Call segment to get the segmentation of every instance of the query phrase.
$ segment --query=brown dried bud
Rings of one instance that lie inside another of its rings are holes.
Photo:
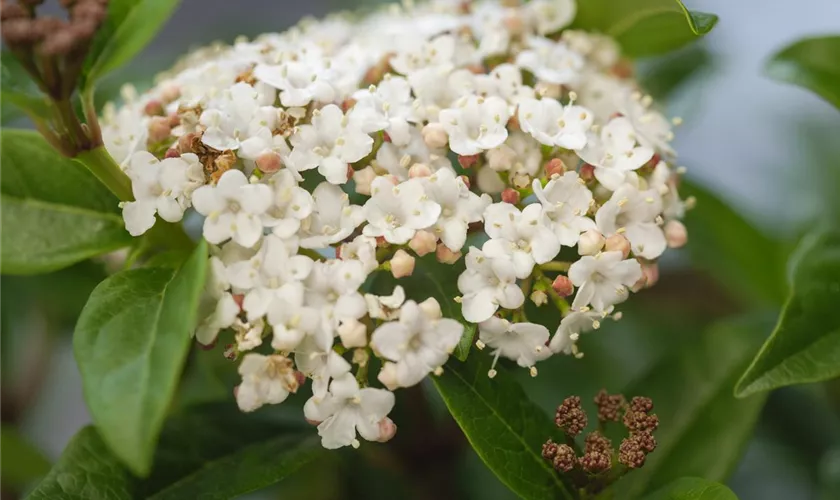
[[[160,116],[164,115],[165,110],[163,105],[160,101],[156,100],[151,100],[145,104],[144,109],[144,113],[148,116]]]
[[[10,45],[16,46],[33,44],[42,38],[42,35],[35,27],[34,21],[24,18],[11,19],[2,23],[2,35],[5,42]]]
[[[73,29],[65,28],[58,31],[53,32],[47,36],[40,47],[40,53],[47,55],[65,55],[70,53],[77,45],[80,41]]]
[[[71,18],[74,20],[82,20],[91,21],[97,24],[103,21],[107,13],[105,7],[97,2],[78,2],[72,7],[71,14]]]
[[[635,434],[631,437],[639,446],[644,452],[649,453],[653,452],[656,448],[657,444],[656,440],[652,433],[653,432],[646,431]]]
[[[567,445],[563,444],[564,445],[558,445],[552,462],[555,470],[562,472],[569,472],[574,468],[577,461],[574,449]]]
[[[654,407],[651,399],[646,397],[642,397],[636,396],[631,399],[629,406],[630,410],[637,412],[648,413],[653,410]]]
[[[552,289],[561,297],[567,297],[571,295],[574,291],[574,286],[571,281],[567,276],[562,275],[558,275],[552,283]]]
[[[576,436],[582,432],[586,427],[588,422],[586,414],[580,406],[580,398],[577,396],[572,396],[565,399],[561,405],[557,409],[555,415],[555,424],[570,436]]]
[[[618,459],[620,463],[631,469],[636,469],[641,467],[644,465],[646,458],[646,454],[640,447],[638,442],[631,437],[624,439],[620,445]]]
[[[507,188],[502,191],[501,195],[501,199],[503,202],[515,205],[515,204],[519,203],[520,199],[520,195],[518,191],[512,188]]]
[[[645,413],[628,410],[624,417],[623,422],[625,426],[631,433],[644,432],[651,432],[657,429],[659,423],[658,418],[655,414],[649,415]]]
[[[620,414],[621,410],[626,404],[624,396],[620,394],[610,395],[603,388],[594,398],[594,402],[598,409],[598,417],[599,421],[604,422],[612,421],[613,422],[618,422],[620,418]]]
[[[215,170],[211,174],[212,183],[217,183],[221,176],[227,171],[233,168],[237,160],[236,156],[231,150],[226,150],[217,157],[214,161]]]
[[[3,2],[0,8],[0,20],[4,21],[21,18],[25,19],[30,17],[29,12],[24,7],[17,3]]]
[[[585,455],[579,459],[580,466],[586,471],[593,474],[597,474],[605,471],[611,469],[611,459],[608,454],[596,451],[592,451],[585,453]]]
[[[610,440],[598,431],[594,431],[586,436],[585,441],[585,453],[598,452],[608,455],[612,455],[612,444]]]
[[[557,455],[558,445],[550,439],[545,443],[543,444],[542,449],[542,455],[544,459],[551,461]]]

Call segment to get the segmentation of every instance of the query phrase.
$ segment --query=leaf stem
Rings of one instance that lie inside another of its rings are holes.
[[[77,155],[74,159],[83,165],[89,170],[122,201],[133,201],[134,199],[130,180],[126,174],[122,171],[104,147],[99,147],[88,151],[83,151]]]

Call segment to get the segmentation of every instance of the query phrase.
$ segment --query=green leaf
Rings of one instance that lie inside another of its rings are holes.
[[[708,72],[714,63],[712,55],[703,44],[694,44],[662,57],[656,58],[646,63],[641,64],[638,69],[638,77],[640,86],[649,94],[661,102],[666,100],[700,73]]]
[[[57,463],[47,476],[27,498],[29,500],[131,500],[134,480],[127,471],[112,454],[92,425],[82,429],[70,442]]]
[[[785,48],[773,56],[767,63],[765,67],[766,74],[774,79],[798,85],[814,92],[835,106],[840,110],[840,35],[832,35],[801,40]]]
[[[737,500],[737,496],[727,487],[721,484],[701,478],[689,477],[685,477],[674,481],[661,489],[645,497],[644,500]]]
[[[788,385],[822,381],[840,376],[840,286],[840,230],[825,230],[807,236],[792,259],[793,279],[791,294],[783,310],[775,329],[737,385],[735,394],[743,396]]]
[[[80,317],[74,336],[74,349],[83,380],[85,396],[94,421],[111,449],[138,475],[144,476],[149,473],[152,457],[165,415],[174,395],[191,342],[190,333],[195,326],[199,299],[205,280],[207,261],[207,243],[202,241],[178,271],[168,268],[145,268],[126,271],[110,277],[95,289]]]
[[[24,487],[31,482],[47,474],[50,469],[50,462],[41,452],[12,426],[4,424],[0,430],[0,453],[3,458],[3,465],[0,476],[5,487],[19,488]]]
[[[678,0],[585,0],[578,3],[578,12],[572,27],[576,28],[597,31],[615,38],[622,47],[624,54],[633,57],[640,57],[661,54],[681,47],[710,32],[719,19],[716,15],[690,11]]]
[[[181,500],[187,498],[200,498],[204,500],[227,500],[275,484],[310,463],[325,452],[320,445],[317,437],[281,436],[263,442],[248,446],[236,452],[205,464],[203,467],[149,498],[149,500]]]
[[[11,52],[3,51],[0,55],[0,102],[2,102],[3,123],[20,117],[20,113],[14,111],[19,111],[38,118],[48,118],[52,114],[48,103],[42,95],[40,95],[39,90],[28,74]],[[15,108],[10,108],[7,104],[11,104]]]
[[[106,74],[123,65],[140,52],[162,27],[179,4],[179,0],[111,0],[108,5],[108,15],[95,37],[86,60],[81,88],[88,89]]]
[[[713,481],[725,481],[739,460],[764,402],[763,395],[741,400],[734,398],[731,389],[750,357],[769,322],[764,319],[747,318],[717,324],[707,331],[697,342],[686,346],[682,351],[666,357],[649,372],[623,393],[629,397],[639,395],[651,397],[661,424],[655,434],[658,445],[643,467],[622,479],[616,489],[622,493],[621,498],[635,498],[648,491],[657,489],[676,479],[687,475],[703,477]]]
[[[1,218],[3,230],[0,234],[0,270],[5,274],[28,274],[45,273],[66,267],[77,262],[127,246],[131,241],[118,210],[118,200],[94,177],[79,165],[55,152],[36,132],[5,129],[0,139],[2,152],[2,177],[0,183],[2,210]]]
[[[685,247],[696,266],[710,274],[732,293],[733,298],[745,299],[746,303],[775,306],[783,303],[788,291],[785,276],[786,247],[780,242],[772,239],[759,230],[710,191],[697,184],[685,182],[680,186],[680,194],[685,197],[695,197],[697,206],[686,213],[685,223],[689,230],[689,242]]]
[[[466,363],[451,362],[447,364],[443,374],[433,380],[445,403],[472,446],[484,462],[506,486],[523,498],[531,500],[563,498],[572,498],[571,494],[552,466],[541,457],[541,446],[556,430],[552,421],[530,400],[508,372],[498,367],[498,373],[494,379],[487,377],[492,358],[485,353],[472,355]]]

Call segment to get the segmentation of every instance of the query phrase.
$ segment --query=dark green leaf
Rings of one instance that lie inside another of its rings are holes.
[[[638,78],[641,86],[645,91],[658,100],[666,100],[689,81],[700,73],[709,71],[713,61],[712,56],[703,44],[694,44],[666,56],[656,58],[648,63],[640,65]]]
[[[739,397],[788,385],[821,381],[840,376],[840,275],[840,230],[827,230],[812,234],[805,239],[792,259],[793,279],[791,294],[783,310],[777,326],[737,385],[736,390]]]
[[[632,57],[637,57],[661,54],[680,47],[711,31],[718,19],[716,15],[690,11],[678,0],[585,0],[578,3],[578,12],[572,27],[601,32],[614,38],[619,42],[625,54]]]
[[[804,87],[814,92],[835,106],[840,109],[840,61],[840,35],[834,35],[801,40],[785,48],[773,56],[768,62],[765,68],[767,75],[775,79]]]
[[[649,457],[645,466],[629,475],[616,486],[622,498],[634,498],[648,491],[655,490],[684,475],[701,476],[713,481],[724,481],[738,462],[764,402],[763,395],[741,400],[733,397],[731,389],[753,352],[769,322],[762,319],[743,319],[718,324],[705,333],[699,342],[687,345],[682,351],[666,357],[648,373],[624,392],[629,397],[639,395],[651,397],[661,425],[655,434],[659,446]]]
[[[734,297],[743,297],[752,303],[777,305],[783,303],[787,290],[785,275],[786,248],[779,242],[768,237],[711,192],[697,184],[684,182],[679,191],[684,197],[693,196],[698,204],[686,214],[685,223],[689,230],[689,242],[686,248],[696,266],[708,272],[730,291]]]
[[[179,3],[179,0],[111,0],[108,5],[108,15],[94,39],[85,64],[82,87],[89,88],[105,75],[124,64],[141,51],[163,26]]]
[[[81,430],[70,442],[56,465],[39,485],[26,499],[32,500],[131,500],[134,480],[127,471],[112,454],[94,428],[90,426]]]
[[[118,200],[94,177],[79,165],[59,155],[37,133],[21,130],[2,130],[2,157],[3,173],[0,185],[2,196],[2,231],[0,244],[2,261],[2,273],[7,274],[28,274],[43,273],[63,268],[80,261],[127,246],[131,241],[118,210]]]
[[[94,290],[77,324],[74,339],[76,357],[82,376],[86,399],[94,421],[111,449],[138,475],[148,475],[156,442],[167,410],[171,402],[191,343],[190,334],[195,325],[199,299],[205,280],[207,261],[207,245],[203,241],[178,271],[168,268],[145,268],[126,271],[110,277]]]
[[[204,500],[226,500],[279,482],[315,459],[324,452],[315,436],[304,438],[297,436],[282,436],[246,447],[237,452],[208,463],[195,472],[149,498],[153,500],[181,500],[187,498],[200,498]]]
[[[645,497],[645,500],[737,500],[737,496],[727,487],[721,484],[701,478],[685,477],[674,481],[661,489]]]
[[[18,61],[11,53],[4,51],[0,56],[0,99],[2,103],[3,123],[19,117],[21,112],[33,116],[41,118],[48,118],[51,113],[48,103],[39,93],[39,89]],[[13,107],[8,106],[10,103]]]
[[[541,446],[552,435],[555,426],[539,407],[532,403],[507,371],[499,368],[496,377],[492,379],[487,376],[492,358],[485,353],[472,355],[466,363],[451,362],[447,364],[442,375],[433,379],[450,412],[479,456],[504,484],[523,498],[531,500],[563,498],[573,498],[564,483],[548,462],[541,457]]]
[[[50,462],[40,451],[13,427],[5,424],[0,429],[0,452],[3,462],[1,477],[4,486],[19,488],[24,487],[34,480],[46,475],[50,468]]]

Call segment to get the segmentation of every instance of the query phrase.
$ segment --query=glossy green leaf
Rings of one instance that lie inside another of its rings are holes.
[[[82,429],[69,443],[56,465],[32,493],[26,498],[30,500],[131,500],[134,486],[134,480],[129,473],[112,454],[93,426],[89,426]]]
[[[203,241],[178,271],[168,268],[145,268],[126,271],[110,277],[94,290],[78,322],[74,336],[75,353],[82,377],[86,400],[94,421],[111,449],[138,475],[148,475],[155,446],[167,410],[172,400],[191,343],[190,334],[195,325],[199,298],[204,285],[207,262],[207,245]]]
[[[578,12],[572,27],[601,32],[616,39],[622,47],[624,54],[633,57],[640,57],[661,54],[681,47],[710,32],[718,20],[717,15],[700,12],[689,11],[680,0],[586,0],[578,2]]]
[[[812,234],[803,241],[792,260],[793,280],[791,293],[775,329],[737,385],[736,392],[740,397],[788,385],[821,381],[840,376],[840,280],[840,230],[827,230]]]
[[[644,497],[644,500],[737,500],[737,496],[726,486],[715,482],[700,478],[690,477],[685,477],[674,481],[661,489],[651,494]]]
[[[83,76],[82,88],[89,88],[105,75],[126,63],[143,49],[162,27],[179,4],[179,0],[111,0],[108,5],[108,15],[95,37],[85,63],[85,69]]]
[[[41,118],[46,118],[50,116],[50,109],[48,103],[40,93],[37,86],[17,60],[11,53],[4,51],[0,56],[0,99],[3,121],[4,123],[20,117],[22,113]]]
[[[477,353],[470,357],[466,363],[451,361],[445,366],[444,373],[433,380],[447,407],[474,449],[484,462],[506,486],[523,498],[533,500],[563,498],[572,498],[571,494],[552,466],[541,457],[541,446],[556,430],[552,421],[530,400],[508,372],[498,367],[498,374],[492,379],[488,377],[492,357],[484,353]]]
[[[204,500],[227,500],[274,484],[293,474],[324,453],[317,437],[281,436],[248,446],[236,452],[205,464],[194,473],[183,478],[148,499],[153,500],[181,500],[187,498],[200,498]]]
[[[773,56],[767,63],[765,68],[766,74],[772,78],[797,85],[809,89],[840,109],[840,35],[834,35],[801,40],[785,48]]]
[[[50,463],[43,453],[18,432],[17,428],[4,424],[0,430],[0,452],[4,463],[0,471],[0,478],[6,488],[19,488],[24,487],[31,482],[44,476],[50,469]]]
[[[55,152],[44,139],[34,132],[8,129],[2,131],[2,176],[0,180],[3,231],[0,235],[0,270],[5,274],[36,274],[57,270],[83,260],[127,246],[131,241],[130,235],[125,231],[117,200],[101,183],[81,166]]]
[[[650,372],[623,392],[628,396],[644,395],[652,398],[660,423],[655,435],[658,445],[643,467],[622,479],[617,488],[621,498],[635,498],[644,493],[655,490],[683,476],[701,476],[713,481],[724,481],[739,461],[765,399],[761,394],[748,399],[735,399],[731,389],[743,369],[747,364],[769,323],[766,319],[747,319],[716,324],[695,343],[689,344],[679,352],[665,357]]]
[[[689,230],[689,242],[685,247],[697,267],[709,273],[731,292],[733,298],[750,304],[771,305],[775,306],[783,303],[787,292],[785,274],[786,248],[781,242],[771,239],[710,191],[694,183],[684,182],[680,188],[680,196],[696,198],[696,207],[686,213],[685,223]]]
[[[667,55],[643,62],[637,69],[639,83],[642,89],[659,101],[664,101],[700,74],[710,71],[714,63],[713,56],[703,44],[694,44]]]

